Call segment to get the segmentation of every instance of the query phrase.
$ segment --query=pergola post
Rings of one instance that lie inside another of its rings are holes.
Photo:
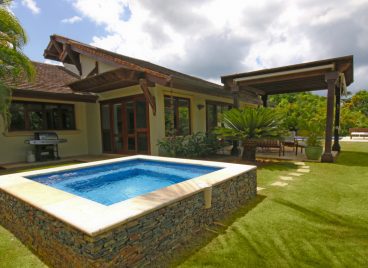
[[[262,99],[263,107],[267,107],[268,105],[268,95],[262,95],[261,97]]]
[[[329,72],[325,74],[325,80],[327,83],[328,88],[327,99],[327,114],[326,118],[325,141],[325,149],[321,159],[322,162],[333,162],[332,147],[332,133],[334,114],[335,91],[336,89],[336,80],[337,80],[339,76],[338,72]]]
[[[237,109],[239,109],[240,105],[239,104],[239,88],[237,84],[235,83],[234,83],[231,88],[231,90],[233,97],[233,107]],[[234,156],[238,156],[240,152],[239,148],[238,147],[238,141],[236,140],[233,141],[233,146],[231,150],[231,155]]]
[[[341,93],[341,89],[338,87],[336,87],[336,95],[335,110],[335,114],[334,133],[334,143],[331,150],[340,152],[341,148],[339,142],[339,138],[340,120],[340,113]]]

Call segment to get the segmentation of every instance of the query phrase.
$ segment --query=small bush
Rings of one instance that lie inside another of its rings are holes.
[[[173,157],[203,157],[208,156],[214,154],[226,144],[219,140],[216,135],[212,134],[207,134],[202,132],[198,132],[192,135],[182,136],[178,136],[172,135],[161,140],[158,143],[160,154]]]

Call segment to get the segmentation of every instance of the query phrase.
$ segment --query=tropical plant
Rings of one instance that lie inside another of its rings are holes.
[[[202,157],[211,155],[216,154],[218,150],[224,146],[224,143],[221,143],[214,134],[198,132],[191,135],[183,136],[171,135],[159,141],[158,144],[161,154],[173,157]]]
[[[255,155],[257,140],[264,138],[277,138],[284,134],[284,130],[282,127],[282,122],[281,118],[273,109],[260,107],[258,108],[246,108],[242,110],[236,109],[232,109],[223,113],[222,120],[224,126],[216,129],[215,133],[225,138],[242,141],[244,149],[242,156],[243,159],[249,161],[255,161]]]
[[[11,90],[9,83],[13,82],[17,79],[31,79],[34,77],[35,71],[33,66],[29,59],[20,51],[27,42],[27,38],[24,30],[15,16],[10,12],[9,7],[11,1],[0,1],[0,116],[2,117],[6,127],[8,127],[10,120],[10,115],[9,108],[11,101]],[[4,80],[9,81],[5,84]]]

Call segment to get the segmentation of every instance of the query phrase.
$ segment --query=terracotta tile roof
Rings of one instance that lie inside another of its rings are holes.
[[[15,89],[20,89],[27,90],[48,92],[59,93],[74,93],[66,84],[79,80],[78,76],[73,73],[65,68],[61,66],[54,65],[36,62],[33,62],[36,70],[36,75],[34,81],[29,82],[25,79],[20,79],[15,81],[9,80],[5,82]]]
[[[65,67],[61,66],[54,65],[36,62],[31,62],[35,65],[36,73],[34,80],[30,82],[25,79],[11,80],[9,79],[5,81],[8,85],[12,87],[15,96],[20,92],[24,95],[29,95],[34,94],[35,98],[39,94],[46,97],[47,96],[55,98],[64,97],[71,99],[73,98],[83,100],[83,97],[87,97],[85,98],[90,100],[93,95],[88,93],[81,93],[73,91],[67,84],[80,80],[79,76],[68,70]]]

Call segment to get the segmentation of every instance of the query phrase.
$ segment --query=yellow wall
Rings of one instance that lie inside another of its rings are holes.
[[[22,98],[14,98],[14,100],[19,100],[43,102],[62,103],[75,104],[76,130],[56,131],[60,138],[64,138],[68,140],[68,142],[59,145],[59,152],[61,157],[65,157],[79,155],[84,155],[89,153],[87,125],[87,105],[97,105],[95,104],[88,104],[77,102],[68,102],[52,100],[26,99]],[[0,119],[0,163],[24,162],[26,158],[26,154],[28,150],[33,150],[34,146],[25,144],[24,141],[32,137],[34,132],[30,131],[24,131],[10,132],[4,131],[3,121]]]

